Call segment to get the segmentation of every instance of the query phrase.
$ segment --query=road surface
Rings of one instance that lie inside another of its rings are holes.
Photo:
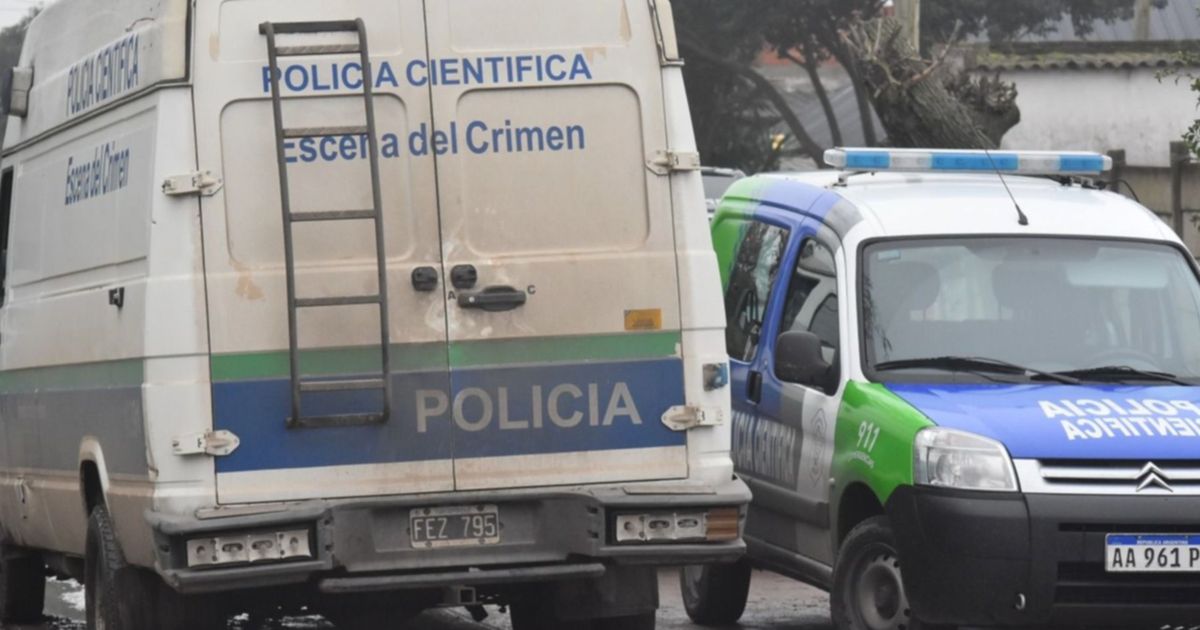
[[[749,630],[832,630],[828,610],[828,597],[822,592],[770,573],[755,572],[747,611],[739,627]],[[53,618],[38,626],[7,627],[3,630],[84,630],[83,616],[84,596],[83,589],[73,582],[50,581],[47,596],[47,613]],[[508,616],[490,607],[489,616],[483,623],[476,623],[461,609],[438,610],[424,614],[406,625],[387,630],[511,630]],[[661,603],[658,626],[659,630],[693,630],[699,628],[688,621],[680,600],[676,574],[672,571],[660,572]],[[334,630],[333,626],[318,617],[305,618],[290,618],[254,628],[243,618],[235,618],[230,624],[229,630]]]

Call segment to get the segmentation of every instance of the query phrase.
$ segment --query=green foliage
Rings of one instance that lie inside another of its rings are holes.
[[[1156,76],[1160,82],[1168,78],[1173,78],[1176,84],[1186,84],[1194,94],[1200,95],[1200,74],[1193,71],[1184,71],[1177,68],[1158,72]],[[1195,158],[1200,158],[1200,119],[1195,119],[1183,134],[1182,139],[1187,145],[1189,150]],[[1200,67],[1200,53],[1192,51],[1183,51],[1178,54],[1183,67],[1192,68]],[[1200,102],[1196,107],[1200,110]]]

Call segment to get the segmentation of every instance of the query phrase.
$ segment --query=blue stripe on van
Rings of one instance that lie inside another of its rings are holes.
[[[214,383],[214,427],[235,432],[242,444],[233,454],[217,459],[217,473],[348,465],[643,448],[685,445],[687,435],[666,429],[660,418],[670,407],[684,404],[683,365],[679,358],[641,361],[454,370],[449,378],[445,372],[392,374],[393,414],[387,425],[322,429],[287,429],[285,424],[290,408],[290,388],[286,378]],[[378,392],[363,391],[306,395],[304,414],[365,412],[379,408]],[[445,396],[451,377],[455,396]],[[423,424],[418,411],[427,410]]]

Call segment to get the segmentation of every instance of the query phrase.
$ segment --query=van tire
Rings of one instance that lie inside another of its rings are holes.
[[[129,606],[123,599],[139,595],[137,588],[123,588],[117,583],[125,578],[127,566],[106,507],[101,503],[93,508],[88,521],[85,562],[85,593],[87,628],[91,630],[100,627],[110,630],[134,630],[140,620],[131,618],[136,607]],[[145,606],[149,600],[143,598],[138,604]]]
[[[33,624],[41,621],[44,607],[46,577],[44,564],[38,556],[22,556],[0,559],[0,624]]]
[[[930,625],[912,617],[900,570],[900,561],[890,523],[885,516],[875,516],[864,521],[852,529],[842,545],[835,564],[830,606],[835,628],[839,630],[950,630],[949,627]]]
[[[686,612],[692,621],[703,626],[723,626],[735,624],[743,614],[747,603],[751,579],[751,568],[748,560],[742,559],[733,564],[695,565],[683,567],[679,572],[680,590]]]

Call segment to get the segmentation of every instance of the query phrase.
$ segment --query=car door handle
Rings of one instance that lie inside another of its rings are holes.
[[[490,312],[500,312],[513,310],[525,304],[527,300],[527,294],[523,291],[514,288],[510,286],[491,286],[477,292],[461,293],[457,296],[457,301],[460,308],[467,309],[478,309]]]
[[[749,401],[755,404],[761,403],[762,391],[762,373],[757,371],[749,371],[747,381],[747,390],[746,394]]]

